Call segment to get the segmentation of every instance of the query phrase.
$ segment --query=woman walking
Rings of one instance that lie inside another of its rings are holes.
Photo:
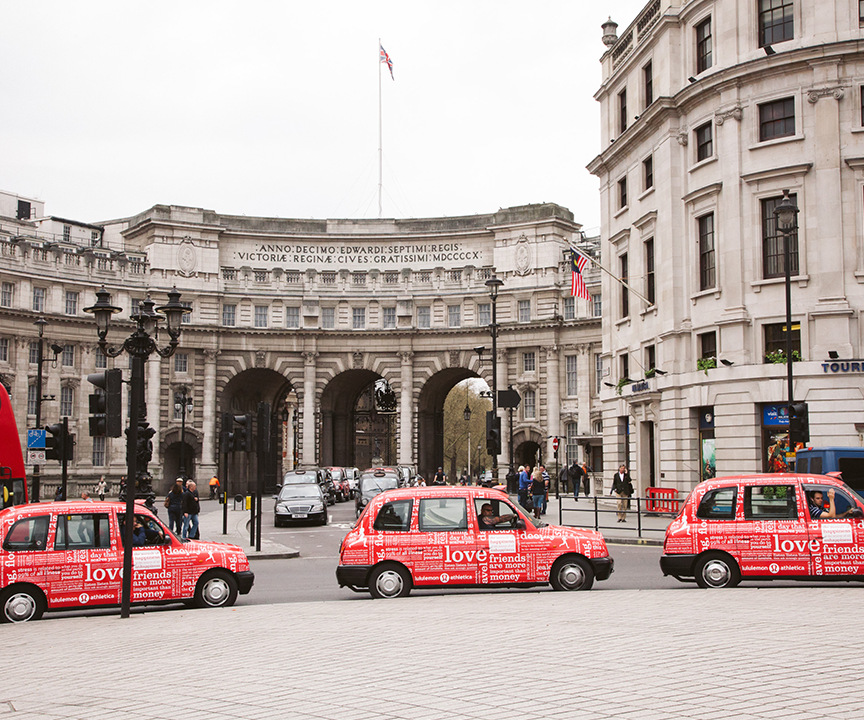
[[[537,466],[532,475],[532,480],[530,488],[530,493],[532,497],[534,518],[539,520],[544,507],[546,485],[541,470]]]

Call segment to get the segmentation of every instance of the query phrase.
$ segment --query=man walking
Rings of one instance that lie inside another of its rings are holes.
[[[195,483],[192,481],[187,481],[186,490],[183,495],[182,502],[183,517],[182,536],[183,540],[199,538],[199,521],[200,505]]]
[[[579,493],[585,471],[580,467],[578,463],[574,460],[568,471],[569,477],[573,487],[574,500],[578,501]],[[585,495],[588,496],[587,486]]]

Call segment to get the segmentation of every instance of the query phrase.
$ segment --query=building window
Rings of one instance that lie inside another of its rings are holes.
[[[174,373],[188,373],[188,357],[189,357],[187,353],[176,353],[174,356]]]
[[[766,198],[761,201],[762,232],[763,274],[764,279],[785,277],[785,262],[784,251],[785,239],[783,234],[779,231],[774,210],[782,201],[782,197]],[[797,230],[789,235],[790,276],[795,276],[799,274],[799,259]],[[790,193],[789,200],[797,205],[797,194]]]
[[[384,329],[391,329],[396,327],[396,307],[383,307],[383,319],[382,324]]]
[[[254,283],[268,283],[268,272],[263,270],[257,270],[253,272]]]
[[[646,283],[645,287],[646,293],[646,298],[652,306],[655,304],[655,269],[654,242],[653,238],[649,238],[644,243],[645,277]]]
[[[107,368],[107,356],[100,351],[95,351],[95,362],[94,364],[96,369],[103,369]]]
[[[268,306],[256,305],[254,308],[254,327],[259,328],[266,328],[268,324],[268,313],[269,309]]]
[[[594,354],[595,366],[595,394],[599,394],[601,391],[602,383],[602,379],[604,376],[604,368],[602,356],[599,352]]]
[[[699,344],[700,359],[709,359],[717,357],[717,339],[715,330],[714,331],[698,334]]]
[[[859,88],[859,99],[860,103],[859,114],[859,121],[862,126],[864,126],[864,85]],[[859,0],[859,2],[864,3],[864,0]]]
[[[619,92],[618,97],[619,121],[619,134],[624,132],[627,127],[627,102],[626,89]]]
[[[31,215],[31,203],[27,201],[22,200],[18,200],[17,207],[17,211],[16,218],[20,220],[21,219],[30,219]]]
[[[859,24],[864,24],[864,0],[859,0],[858,4],[859,10]]]
[[[706,290],[716,287],[716,270],[714,224],[714,214],[710,213],[697,219],[698,226],[700,290]]]
[[[106,437],[93,437],[92,456],[92,464],[95,466],[102,466],[106,465]]]
[[[566,296],[568,297],[563,298],[563,316],[565,320],[571,320],[575,319],[575,297],[571,296]]]
[[[75,363],[75,349],[74,345],[68,344],[63,346],[62,356],[62,366],[69,367],[73,367]]]
[[[14,285],[10,282],[3,282],[0,285],[0,306],[8,308],[12,306],[13,298],[13,291]]]
[[[644,367],[646,371],[650,371],[656,368],[656,348],[653,344],[645,347],[645,357],[644,355],[645,363]]]
[[[629,291],[627,285],[629,281],[629,268],[628,255],[625,253],[619,257],[619,263],[621,286],[621,318],[629,317]]]
[[[335,307],[321,307],[321,324],[323,329],[335,329]]]
[[[625,177],[618,181],[619,203],[619,209],[626,207],[628,203],[627,188],[627,178]]]
[[[386,271],[384,274],[384,283],[388,285],[394,285],[399,283],[399,275],[398,271]]]
[[[648,62],[643,68],[644,105],[647,108],[653,101],[653,66],[651,62]]]
[[[564,461],[566,465],[571,465],[578,460],[578,424],[574,422],[570,422],[565,425],[566,440],[566,444]]]
[[[427,329],[431,327],[431,308],[428,306],[421,306],[417,308],[417,322],[418,328]]]
[[[526,419],[536,419],[536,392],[532,389],[525,389],[523,392],[523,418]]]
[[[577,395],[578,389],[578,377],[577,372],[578,360],[578,356],[574,355],[565,356],[565,377],[566,395],[572,397]]]
[[[29,355],[28,360],[29,364],[37,364],[39,356],[38,346],[38,342],[29,342]]]
[[[236,325],[236,304],[225,304],[222,308],[222,325],[231,327]]]
[[[73,413],[73,388],[68,386],[62,386],[60,396],[60,417],[70,417]]]
[[[456,328],[461,326],[461,306],[457,305],[450,305],[448,308],[448,326],[452,328]]]
[[[181,324],[190,324],[192,317],[192,305],[191,301],[181,301],[181,305],[185,308],[189,310],[189,312],[184,312],[181,317]]]
[[[336,285],[336,281],[337,279],[335,271],[322,271],[320,274],[320,281],[322,285]]]
[[[9,361],[9,338],[0,338],[0,361],[5,362]]]
[[[356,330],[365,329],[366,321],[366,311],[365,307],[354,307],[352,310],[352,328]]]
[[[71,242],[71,227],[68,225],[63,225],[62,236],[64,242]]]
[[[650,156],[644,160],[642,164],[643,170],[643,190],[647,190],[653,187],[654,183],[653,172],[653,156]]]
[[[286,306],[285,308],[286,328],[300,328],[300,308],[295,306]]]
[[[782,354],[784,357],[786,353],[786,322],[764,325],[765,358],[764,362],[768,363],[773,361],[767,356]],[[793,354],[793,360],[796,356],[801,357],[801,348],[800,323],[793,320],[791,327],[791,350]]]
[[[535,372],[536,368],[536,357],[535,352],[532,351],[528,352],[522,352],[522,369],[524,373],[531,372]]]
[[[27,411],[28,415],[36,415],[37,397],[37,390],[36,385],[32,384],[28,385],[27,402]]]
[[[713,45],[712,38],[711,19],[709,18],[696,25],[696,70],[698,74],[710,68],[713,64]]]
[[[65,311],[67,315],[76,315],[78,311],[79,296],[79,292],[67,291],[65,295]]]
[[[139,313],[141,300],[140,298],[132,298],[130,304],[130,317],[135,317]]]
[[[593,317],[602,317],[602,295],[598,293],[596,294],[592,294],[591,298],[592,314]]]
[[[628,380],[630,379],[629,360],[629,353],[625,353],[620,356],[620,379]]]
[[[518,319],[519,323],[526,323],[531,321],[531,311],[530,300],[519,300],[517,305]]]
[[[793,0],[759,0],[759,46],[762,47],[793,39],[794,35]]]
[[[38,312],[44,312],[45,306],[45,288],[35,287],[33,289],[32,306],[32,310]]]
[[[793,98],[786,98],[759,105],[759,141],[766,141],[778,138],[795,136],[795,111]]]
[[[353,286],[365,286],[367,279],[367,274],[364,272],[354,272],[351,276]]]
[[[491,303],[481,303],[477,305],[477,322],[478,326],[483,327],[487,326],[491,324]]]
[[[712,126],[711,122],[707,122],[694,131],[696,143],[696,148],[697,162],[707,159],[713,156],[713,139]]]

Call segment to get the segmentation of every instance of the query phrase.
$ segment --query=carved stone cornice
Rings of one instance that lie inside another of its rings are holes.
[[[715,112],[714,121],[717,126],[722,126],[726,119],[732,118],[740,122],[743,116],[743,108],[739,105],[724,111],[719,111]]]

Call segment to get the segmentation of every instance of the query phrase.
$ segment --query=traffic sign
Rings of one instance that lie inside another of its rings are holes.
[[[44,428],[39,428],[35,429],[28,429],[27,438],[27,449],[44,449],[46,446],[45,442],[46,434]]]
[[[46,451],[43,449],[40,450],[28,449],[27,458],[27,465],[42,465],[46,463]]]

